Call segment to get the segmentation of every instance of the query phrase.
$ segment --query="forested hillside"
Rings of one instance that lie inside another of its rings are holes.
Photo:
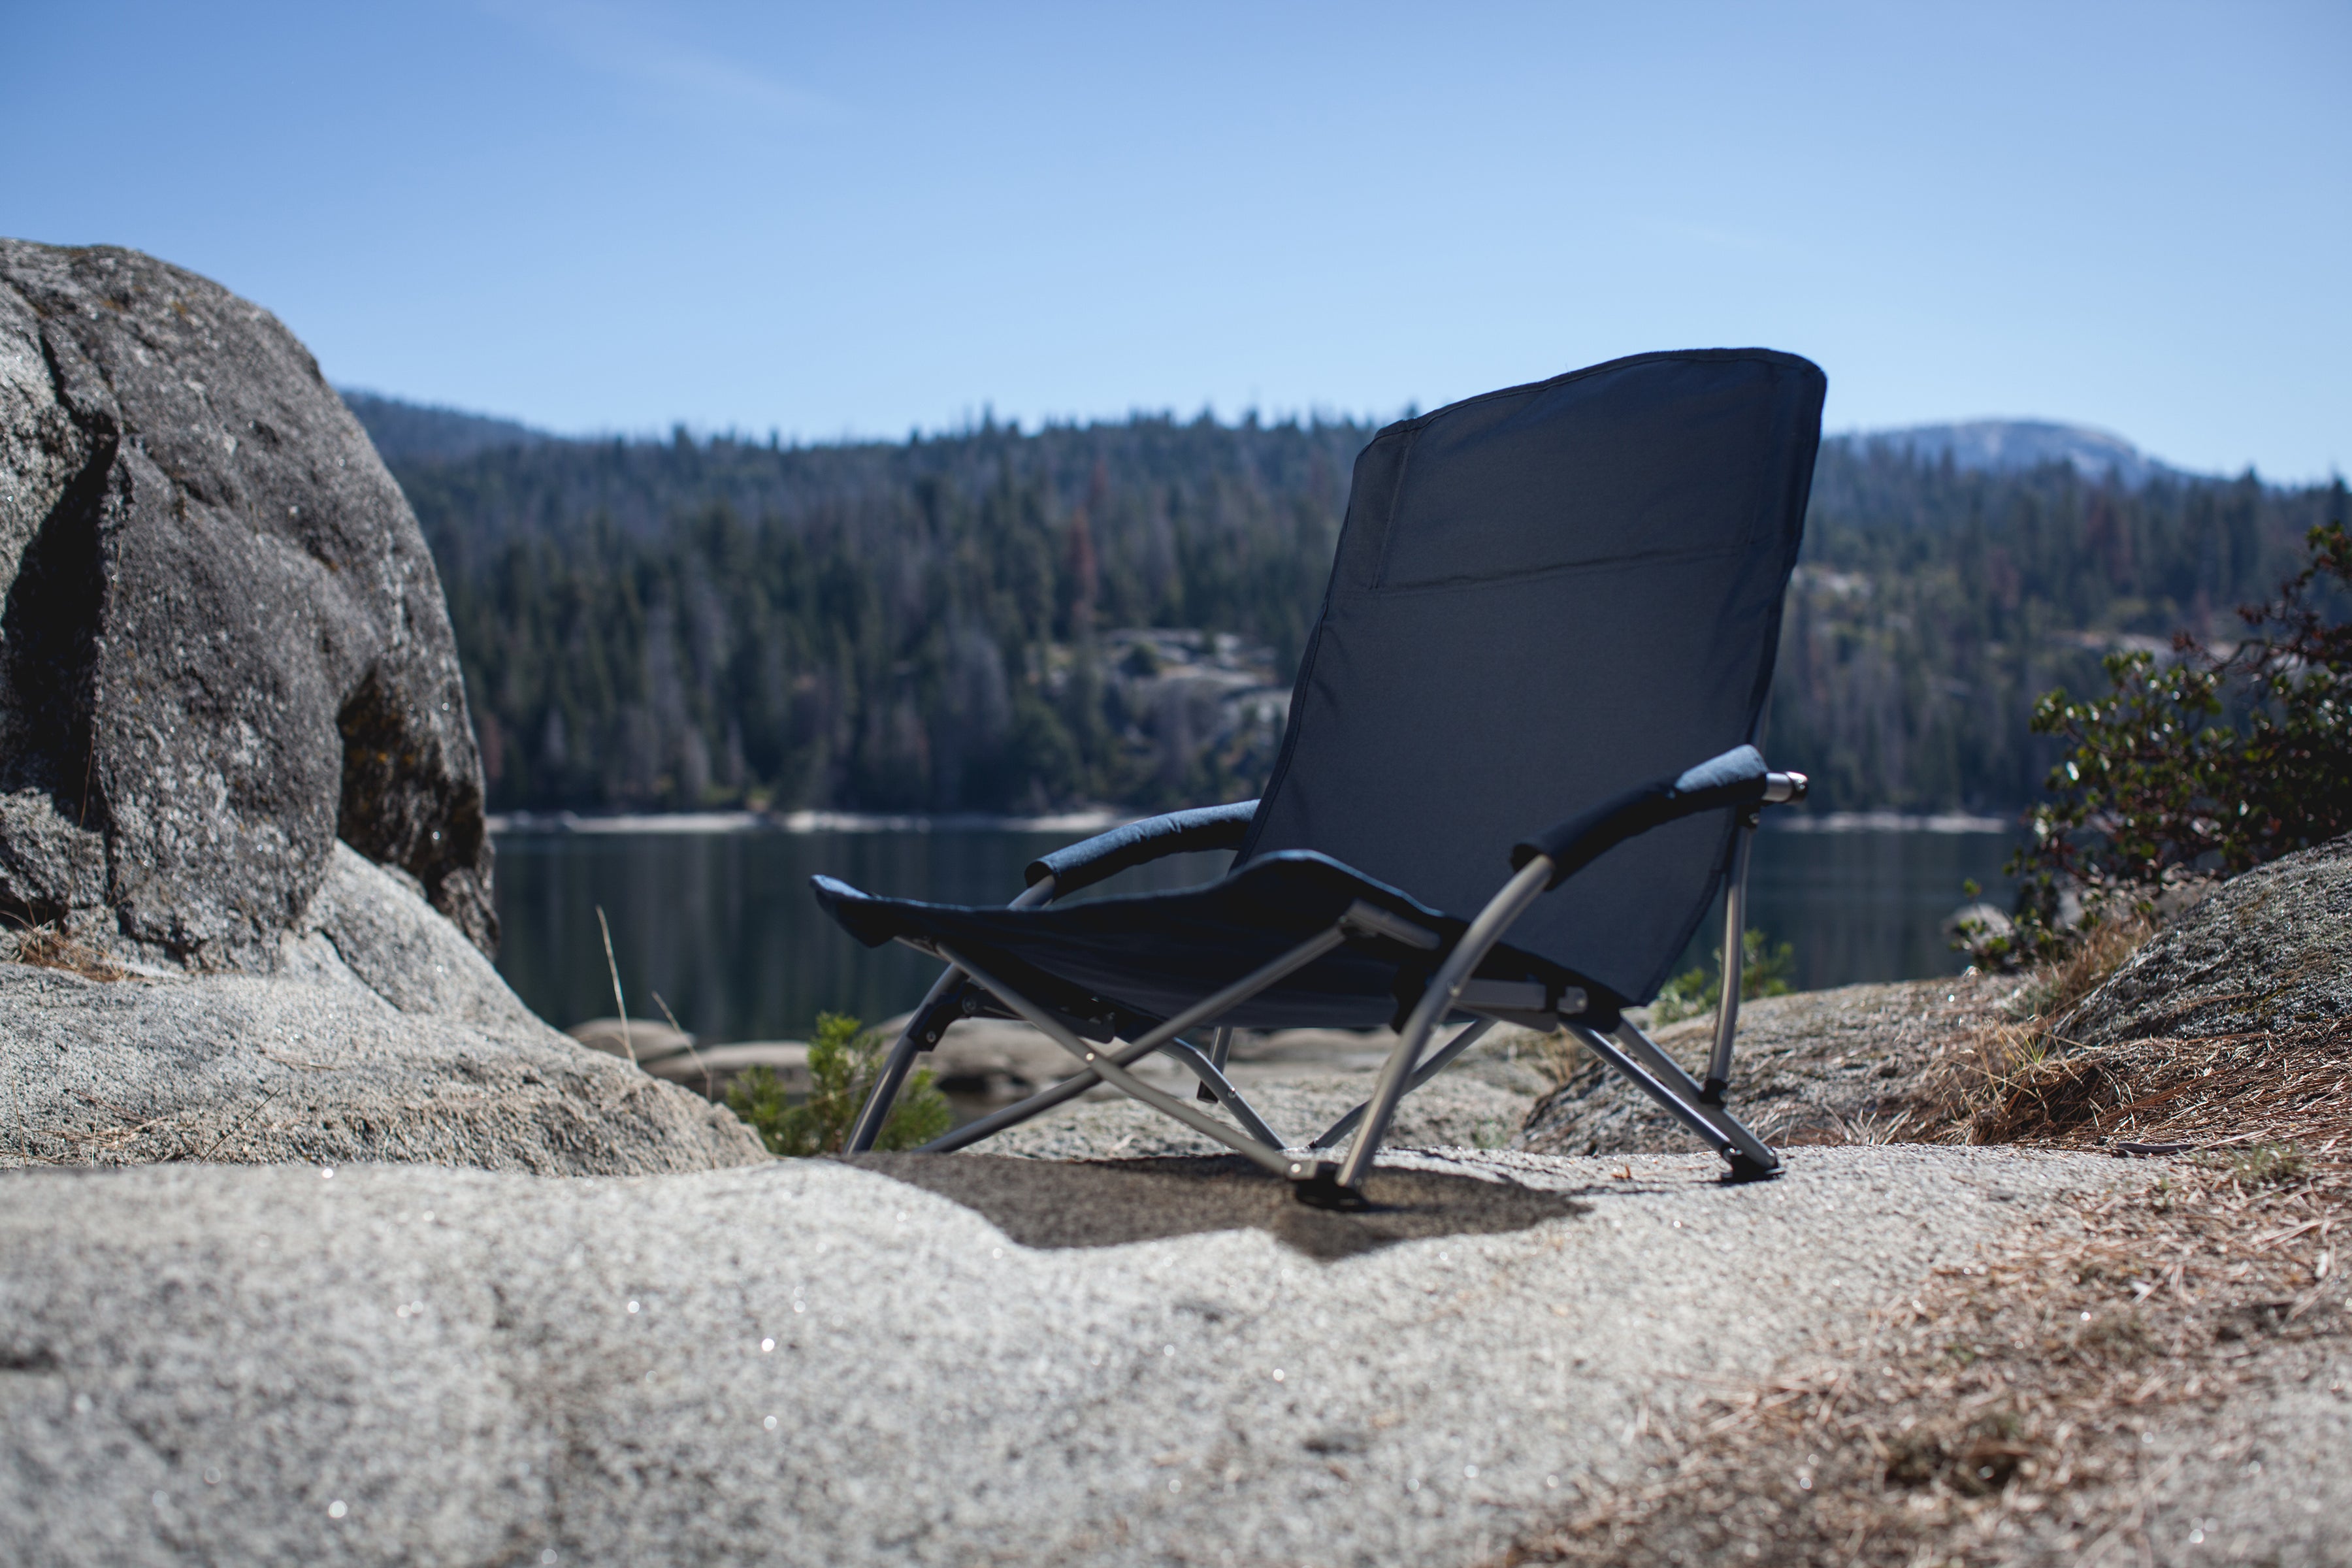
[[[1088,799],[1150,807],[1249,795],[1270,765],[1297,658],[1318,605],[1354,460],[1370,426],[1154,419],[1028,432],[997,426],[905,442],[793,447],[733,438],[568,442],[378,399],[352,399],[418,511],[445,577],[496,808],[675,808],[734,804],[887,810],[1038,810]],[[1770,715],[1770,754],[1814,773],[1822,807],[2005,810],[2032,795],[2049,760],[2026,727],[2034,697],[2053,684],[2095,688],[2101,650],[2190,624],[2221,631],[2234,604],[2263,596],[2296,563],[2306,527],[2347,508],[2344,488],[2288,491],[2163,472],[2136,487],[2064,461],[2005,472],[1920,458],[1915,446],[1841,439],[1824,445]]]

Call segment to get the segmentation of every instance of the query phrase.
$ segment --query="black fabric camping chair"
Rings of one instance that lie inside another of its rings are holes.
[[[1803,795],[1803,775],[1769,771],[1755,748],[1816,455],[1825,378],[1809,361],[1766,350],[1649,353],[1471,399],[1385,428],[1360,455],[1323,612],[1301,663],[1281,752],[1261,801],[1172,814],[1121,827],[1033,862],[1026,890],[1007,908],[963,908],[869,896],[827,877],[814,879],[823,907],[864,943],[907,942],[950,965],[894,1047],[848,1144],[870,1148],[911,1063],[959,1016],[1024,1017],[1073,1054],[1071,1078],[927,1146],[961,1149],[1105,1081],[1295,1182],[1303,1201],[1352,1206],[1398,1103],[1498,1021],[1565,1028],[1749,1178],[1774,1173],[1778,1156],[1724,1105],[1737,1015],[1747,846],[1761,806]],[[1401,1034],[1366,1103],[1299,1148],[1271,1128],[1223,1073],[1232,1028],[1387,1026]],[[1622,1015],[1654,996],[1721,888],[1726,890],[1726,984],[1706,1077],[1696,1079]],[[1053,900],[1169,853],[1234,848],[1228,876],[1190,890],[1053,907]],[[1198,1078],[1197,1101],[1160,1092],[1129,1069],[1159,1051]],[[1433,1032],[1451,1019],[1470,1024],[1425,1058]],[[1354,1131],[1343,1163],[1321,1157]]]

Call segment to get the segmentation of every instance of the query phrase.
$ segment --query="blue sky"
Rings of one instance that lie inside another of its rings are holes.
[[[1132,408],[1391,415],[1645,348],[1758,342],[1809,354],[1829,370],[1835,428],[1999,415],[2059,417],[2110,427],[2177,464],[2298,479],[2352,467],[2352,119],[2345,112],[2352,5],[1748,5],[972,6],[467,4],[210,5],[2,1],[0,232],[52,242],[130,244],[198,269],[277,310],[339,383],[519,416],[557,430],[740,429],[815,440],[999,418],[1116,416]]]

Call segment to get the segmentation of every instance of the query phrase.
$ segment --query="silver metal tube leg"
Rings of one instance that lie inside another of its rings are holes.
[[[919,1148],[919,1152],[951,1152],[982,1142],[998,1132],[1032,1119],[1093,1089],[1102,1080],[1090,1070],[1082,1069],[1020,1101],[967,1123]],[[1150,1053],[1131,1043],[1114,1053],[1112,1059],[1124,1067]],[[1182,1046],[1179,1041],[1175,1047],[1164,1046],[1160,1049],[1168,1050]]]
[[[1732,1115],[1719,1100],[1708,1100],[1700,1086],[1659,1046],[1632,1022],[1622,1020],[1612,1036],[1626,1053],[1684,1100],[1752,1162],[1768,1170],[1778,1166],[1778,1156],[1759,1137]]]
[[[1714,1043],[1701,1095],[1709,1103],[1720,1105],[1727,1089],[1738,1020],[1744,968],[1746,890],[1754,826],[1744,819],[1735,829],[1732,869],[1726,886],[1724,941],[1719,1005]]]
[[[1233,1030],[1230,1026],[1220,1026],[1213,1031],[1207,1059],[1222,1075],[1227,1064]],[[1204,1101],[1213,1100],[1215,1097],[1204,1080],[1196,1089],[1196,1098]]]
[[[1417,1089],[1433,1078],[1471,1046],[1496,1026],[1496,1019],[1480,1018],[1465,1027],[1414,1070],[1406,1085],[1406,1094]],[[1307,1145],[1318,1151],[1336,1144],[1358,1124],[1370,1105],[1370,1100],[1357,1105]]]
[[[1110,1054],[1085,1044],[1057,1019],[958,952],[943,947],[941,952],[1000,1000],[1072,1054],[1093,1073],[1139,1100],[1224,1144],[1280,1175],[1305,1176],[1305,1162],[1289,1160],[1277,1144],[1265,1143],[1227,1126],[1189,1104],[1143,1083],[1109,1058]],[[1286,955],[1303,964],[1346,940],[1336,927],[1328,933],[1328,945],[1319,938]],[[1244,997],[1227,1001],[1204,1013],[1210,1003],[1220,1003],[1224,993],[1187,1011],[1200,1015],[1193,1024]],[[1172,1021],[1145,1037],[1157,1048],[1179,1033]]]
[[[1345,932],[1336,928],[1312,939],[1110,1055],[1110,1059],[1121,1068],[1143,1058],[1190,1028],[1250,997],[1344,942]],[[1088,1067],[1024,1101],[993,1113],[923,1146],[922,1152],[947,1152],[968,1146],[1090,1089],[1101,1078]]]
[[[1432,980],[1408,1020],[1399,1044],[1384,1064],[1364,1118],[1337,1180],[1342,1189],[1356,1189],[1370,1165],[1423,1046],[1439,1022],[1450,1012],[1462,986],[1513,922],[1544,892],[1554,865],[1547,856],[1532,858],[1474,920]]]
[[[1585,1026],[1571,1024],[1567,1026],[1580,1042],[1727,1159],[1736,1152],[1732,1140],[1689,1100],[1667,1086],[1608,1037]]]
[[[962,972],[950,964],[933,984],[909,1019],[908,1026],[892,1047],[844,1146],[846,1152],[868,1152],[879,1135],[915,1056],[935,1045],[943,1028],[931,1014],[963,977]],[[1048,875],[1010,901],[1009,908],[1032,908],[1050,900],[1056,880]]]
[[[952,965],[944,970],[910,1017],[908,1025],[890,1050],[844,1146],[847,1152],[868,1152],[878,1137],[915,1057],[929,1046],[922,1037],[925,1033],[937,1034],[933,1012],[964,978],[962,972]]]
[[[1100,1080],[1092,1074],[1082,1070],[1016,1103],[983,1116],[921,1146],[918,1152],[950,1152],[970,1146],[1088,1091]]]
[[[1200,1088],[1208,1091],[1214,1101],[1222,1103],[1249,1134],[1275,1148],[1286,1147],[1284,1140],[1269,1126],[1210,1058],[1179,1039],[1160,1047],[1161,1052],[1173,1058],[1192,1070],[1200,1080]]]

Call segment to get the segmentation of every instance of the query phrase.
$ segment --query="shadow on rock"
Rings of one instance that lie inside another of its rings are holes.
[[[1311,1258],[1329,1261],[1412,1239],[1509,1232],[1587,1212],[1586,1205],[1560,1194],[1473,1177],[1412,1170],[1376,1169],[1364,1184],[1373,1208],[1357,1214],[1312,1209],[1293,1200],[1287,1185],[1238,1155],[1069,1163],[971,1154],[870,1153],[842,1157],[845,1163],[922,1188],[982,1214],[1018,1245],[1040,1248],[1105,1247],[1218,1230],[1259,1227]]]

